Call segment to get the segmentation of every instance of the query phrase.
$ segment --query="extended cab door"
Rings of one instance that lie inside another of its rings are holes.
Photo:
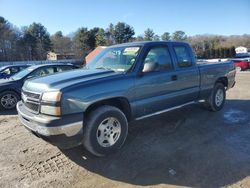
[[[199,96],[200,86],[200,75],[198,67],[196,65],[196,61],[193,55],[192,49],[191,48],[188,44],[182,43],[171,43],[171,48],[175,62],[175,67],[176,71],[175,72],[176,80],[175,84],[177,85],[178,89],[178,93],[179,99],[178,97],[179,104],[187,103],[188,102],[197,100]]]
[[[143,67],[142,74],[136,78],[135,83],[135,91],[136,96],[135,98],[136,114],[136,118],[154,113],[155,112],[163,110],[174,106],[178,104],[178,100],[175,100],[177,94],[175,94],[179,87],[176,83],[174,63],[168,45],[153,46],[148,48],[143,59]]]

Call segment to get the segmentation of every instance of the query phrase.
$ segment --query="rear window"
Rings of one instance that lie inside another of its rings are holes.
[[[22,66],[24,67],[20,67],[20,70],[26,69],[28,67],[26,66]]]
[[[57,72],[61,72],[69,70],[72,70],[74,68],[70,66],[58,66],[57,68],[56,66]]]
[[[188,49],[184,46],[174,46],[174,50],[177,58],[177,63],[178,67],[183,68],[187,67],[191,67],[192,66],[192,62]]]

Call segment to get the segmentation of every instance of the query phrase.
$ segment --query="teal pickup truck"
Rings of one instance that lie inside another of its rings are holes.
[[[84,69],[65,72],[26,81],[22,89],[22,99],[17,105],[17,109],[19,117],[23,125],[34,134],[61,148],[68,148],[82,144],[93,154],[99,156],[105,156],[119,149],[125,142],[128,132],[128,123],[133,120],[138,120],[175,109],[196,102],[203,101],[210,110],[215,111],[222,109],[225,101],[226,91],[234,86],[236,72],[233,62],[203,63],[196,64],[196,60],[189,44],[181,42],[139,42],[122,44],[109,47],[100,52]]]

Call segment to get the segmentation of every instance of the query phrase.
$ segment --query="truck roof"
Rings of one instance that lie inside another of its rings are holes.
[[[0,66],[1,69],[15,67],[28,67],[29,65],[24,64],[26,65],[19,64],[21,65],[8,65]]]
[[[50,66],[65,65],[71,65],[72,67],[72,64],[68,63],[45,63],[47,64],[43,64],[31,65],[30,69],[31,68],[37,68],[41,67]]]
[[[131,42],[119,44],[110,46],[111,47],[117,47],[132,46],[141,46],[150,45],[169,44],[186,44],[184,45],[189,44],[185,42],[173,41],[140,41],[138,42]]]

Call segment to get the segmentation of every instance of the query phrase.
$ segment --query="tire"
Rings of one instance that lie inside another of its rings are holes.
[[[104,105],[92,111],[87,117],[85,126],[83,132],[84,137],[83,138],[83,144],[86,149],[91,153],[96,156],[105,156],[113,153],[120,149],[124,143],[126,139],[128,132],[128,124],[127,119],[123,112],[116,107]]]
[[[215,112],[221,110],[223,107],[225,102],[226,96],[225,86],[221,83],[216,83],[208,99],[206,100],[205,105],[210,111],[214,111]]]
[[[17,103],[20,99],[19,95],[15,92],[11,91],[6,91],[2,93],[0,93],[0,109],[3,110],[10,110],[15,109]]]

